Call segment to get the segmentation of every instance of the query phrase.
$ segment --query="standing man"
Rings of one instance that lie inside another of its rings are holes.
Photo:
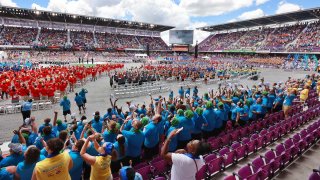
[[[23,123],[26,118],[30,118],[31,114],[32,104],[32,99],[27,100],[29,101],[23,102],[21,109],[22,114],[23,118]]]
[[[79,95],[77,94],[79,93],[75,93],[75,99],[74,99],[79,109],[79,113],[81,114],[81,107],[83,110],[85,114],[85,109],[83,103],[84,105],[83,100],[83,98]]]
[[[88,92],[86,89],[82,88],[82,89],[79,93],[79,94],[83,99],[83,106],[85,110],[86,108],[86,106],[85,106],[87,102],[86,95]]]
[[[64,96],[60,103],[60,106],[64,107],[63,108],[63,113],[65,121],[66,122],[67,122],[66,118],[67,114],[70,114],[71,116],[71,110],[70,112],[71,105],[70,100],[66,97],[68,96]]]

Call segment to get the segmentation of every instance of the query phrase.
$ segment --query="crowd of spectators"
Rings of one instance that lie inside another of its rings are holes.
[[[48,47],[49,46],[57,46],[64,47],[67,42],[67,31],[65,30],[50,29],[42,28],[40,33],[38,41],[39,41],[39,45],[42,46]]]
[[[280,82],[271,84],[265,82],[262,78],[260,83],[251,87],[239,84],[230,84],[221,86],[217,89],[204,92],[199,91],[197,87],[184,89],[182,86],[177,92],[171,91],[167,97],[160,96],[155,98],[151,96],[148,103],[141,105],[127,102],[128,111],[123,110],[117,103],[117,99],[110,98],[111,106],[106,112],[95,112],[93,118],[88,119],[84,116],[79,120],[71,119],[68,124],[58,119],[58,112],[54,112],[53,122],[50,117],[45,119],[43,124],[38,125],[35,121],[36,117],[27,118],[23,120],[23,125],[18,128],[14,132],[11,144],[9,144],[10,154],[0,158],[1,176],[11,179],[18,177],[25,179],[67,179],[112,179],[120,176],[120,179],[129,179],[129,170],[133,171],[130,179],[150,179],[137,165],[142,162],[148,162],[154,158],[159,159],[159,155],[172,166],[170,173],[171,179],[195,179],[195,175],[205,163],[202,156],[211,153],[211,145],[205,142],[208,138],[217,136],[221,133],[236,127],[259,121],[269,114],[283,110],[286,120],[289,116],[289,113],[295,100],[303,102],[307,99],[309,90],[318,88],[317,83],[318,77],[313,75],[300,79],[289,78],[285,83]],[[61,102],[65,113],[65,108],[70,109],[70,100],[65,96]],[[130,167],[123,168],[120,164]],[[69,102],[66,108],[65,102]]]
[[[298,38],[297,42],[293,45],[289,46],[289,49],[287,50],[294,52],[307,52],[320,51],[320,21],[318,21],[308,25],[306,29]]]
[[[87,48],[95,46],[94,45],[94,43],[93,32],[85,31],[70,31],[70,35],[71,43],[72,43],[74,47],[87,47]]]
[[[161,37],[157,37],[141,36],[136,36],[141,45],[145,50],[148,44],[149,45],[149,49],[152,50],[168,50],[169,48],[166,44]]]
[[[285,51],[286,49],[286,45],[287,45],[295,40],[302,31],[307,25],[306,23],[300,23],[302,24],[289,25],[285,25],[287,26],[277,28],[271,33],[269,35],[266,41],[259,49],[262,50],[281,51]]]
[[[0,36],[0,44],[3,45],[13,45],[28,46],[32,45],[36,38],[38,31],[39,30],[35,28],[31,28],[15,27],[3,26],[2,29]]]

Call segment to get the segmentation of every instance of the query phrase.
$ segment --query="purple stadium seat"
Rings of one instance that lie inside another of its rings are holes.
[[[166,178],[164,177],[158,177],[153,180],[166,180]]]
[[[239,173],[234,173],[235,175],[239,177],[239,179],[254,180],[255,180],[259,179],[260,173],[258,172],[259,173],[254,173],[250,166],[248,165],[247,165],[243,167],[237,172]]]
[[[307,142],[304,141],[301,137],[299,133],[297,135],[296,133],[293,137],[293,142],[297,145],[298,145],[300,152],[300,153],[304,151],[305,149],[306,151],[307,146]]]
[[[268,132],[266,129],[263,129],[260,133],[259,135],[261,136],[265,136],[264,137],[265,144],[270,144],[273,140],[273,132],[271,131]]]
[[[211,146],[212,151],[213,150],[216,150],[220,148],[221,146],[221,139],[219,138],[214,138],[216,139],[212,139],[208,140],[208,142]]]
[[[262,157],[258,157],[252,161],[252,164],[253,170],[255,173],[260,172],[263,170],[264,171],[261,175],[261,178],[264,179],[265,179],[272,173],[271,164],[267,164],[263,158]]]
[[[286,149],[284,145],[282,144],[280,144],[276,146],[275,151],[277,156],[281,156],[283,165],[289,162],[290,160],[291,155],[290,153],[290,149]]]
[[[141,162],[143,163],[140,163],[136,165],[133,167],[135,170],[140,169],[144,167],[149,166],[149,164],[145,162]]]
[[[151,171],[151,166],[149,165],[147,166],[146,166],[136,170],[136,172],[140,173],[144,180],[145,179],[150,179],[151,177],[152,172]]]
[[[272,169],[272,173],[274,173],[278,170],[280,169],[281,163],[281,156],[276,156],[275,152],[272,150],[270,150],[266,152],[264,156],[265,159],[267,164],[271,164]]]
[[[230,135],[228,134],[224,135],[221,137],[221,145],[224,146],[231,144],[230,143]]]
[[[235,161],[235,151],[233,150],[231,150],[227,147],[222,148],[219,152],[220,156],[224,157],[223,158],[223,160],[224,168],[234,163]]]
[[[309,176],[309,180],[320,180],[320,171],[316,169],[313,169],[313,173]]]
[[[232,149],[235,150],[236,154],[236,160],[238,161],[240,159],[244,158],[246,156],[246,152],[247,146],[245,145],[243,145],[238,142],[234,142],[231,146]]]
[[[290,153],[292,158],[294,158],[297,154],[298,156],[299,150],[299,146],[294,144],[293,139],[290,138],[288,139],[284,142],[284,145],[286,149],[290,149]]]
[[[241,137],[247,137],[249,133],[248,127],[244,127],[240,129],[240,133]]]
[[[246,145],[247,147],[247,154],[252,153],[256,150],[256,141],[255,140],[251,140],[248,138],[244,138],[242,141],[242,143]]]
[[[256,142],[256,149],[262,148],[264,145],[264,137],[259,136],[259,135],[255,133],[251,136],[251,140],[257,141]]]
[[[198,172],[196,174],[196,180],[201,180],[206,179],[207,175],[207,170],[208,168],[207,167],[209,166],[205,165],[204,166],[200,168]]]
[[[236,180],[236,177],[233,175],[232,175],[225,177],[224,180]]]
[[[207,164],[208,163],[214,159],[218,158],[217,157],[217,155],[215,154],[211,154],[207,155],[204,159],[204,160]]]
[[[217,157],[217,158],[213,160],[206,164],[208,164],[208,171],[210,175],[212,175],[220,171],[221,171],[223,162],[223,158],[221,157]]]
[[[151,165],[154,169],[153,175],[156,176],[162,174],[166,174],[164,173],[168,170],[168,166],[167,161],[163,160],[159,160],[161,161],[153,162],[152,161]]]
[[[234,141],[238,141],[240,138],[240,129],[238,129],[236,130],[232,132],[231,132],[230,136],[232,143]]]

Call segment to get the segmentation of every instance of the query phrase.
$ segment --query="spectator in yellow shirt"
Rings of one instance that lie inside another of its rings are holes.
[[[304,88],[300,93],[300,101],[305,102],[307,100],[309,93],[310,86],[306,85],[305,84]]]
[[[112,177],[110,165],[111,165],[111,160],[116,162],[117,158],[117,153],[115,149],[114,148],[112,143],[104,143],[101,147],[99,144],[96,140],[95,135],[90,135],[92,136],[89,136],[82,148],[80,152],[80,154],[85,162],[90,165],[91,165],[91,171],[90,180],[101,180],[101,179],[106,180],[110,180],[114,179]],[[86,151],[90,141],[93,141],[95,149],[99,152],[99,156],[95,156],[89,155]]]
[[[69,174],[69,170],[73,167],[73,163],[68,153],[66,152],[60,153],[63,149],[64,145],[64,143],[61,139],[57,138],[54,138],[47,141],[46,151],[48,152],[48,157],[42,161],[38,162],[35,167],[33,173],[32,180],[71,180],[71,178]]]

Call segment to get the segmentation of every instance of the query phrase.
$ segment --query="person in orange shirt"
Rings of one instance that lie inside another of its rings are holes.
[[[32,97],[36,102],[36,100],[40,100],[40,92],[38,87],[34,84],[34,86],[31,86],[30,90],[31,92]]]
[[[46,88],[43,84],[41,88],[40,87],[41,100],[47,100],[48,99],[47,88],[47,86]]]
[[[9,81],[9,79],[5,79],[7,80],[3,80],[0,86],[2,94],[1,92],[1,99],[4,99],[4,94],[6,97],[7,100],[8,98],[8,92],[10,84],[8,83]]]
[[[54,96],[55,90],[53,86],[49,86],[47,89],[48,101],[49,99],[52,103],[56,103],[55,102]]]

